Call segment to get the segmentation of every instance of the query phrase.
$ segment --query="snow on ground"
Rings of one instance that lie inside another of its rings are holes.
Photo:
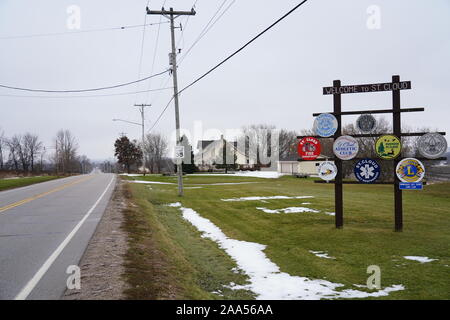
[[[279,209],[269,209],[262,207],[257,207],[256,209],[260,210],[266,213],[276,214],[283,213],[299,213],[308,212],[319,213],[320,211],[312,209],[305,207],[291,207]]]
[[[339,291],[336,289],[344,285],[325,280],[313,279],[297,276],[292,276],[285,272],[281,272],[278,266],[269,259],[264,253],[265,245],[251,242],[237,240],[228,238],[221,230],[209,220],[202,217],[193,209],[181,207],[181,203],[175,203],[168,206],[177,207],[181,210],[183,218],[188,221],[200,231],[203,232],[202,237],[208,238],[216,242],[230,257],[236,261],[238,268],[248,275],[250,284],[242,285],[230,284],[232,289],[239,290],[239,289],[250,290],[255,293],[258,299],[272,299],[277,300],[290,299],[322,299],[374,297],[385,296],[394,291],[404,290],[403,285],[395,285],[373,292],[367,292],[350,289]]]
[[[198,174],[190,174],[190,176],[234,176],[251,177],[264,178],[268,178],[275,179],[280,177],[284,174],[281,174],[276,171],[239,171],[235,173],[219,174],[210,173]]]
[[[253,196],[249,197],[233,198],[225,199],[221,199],[222,201],[233,202],[239,201],[243,201],[272,200],[277,200],[284,199],[282,200],[289,199],[296,199],[315,198],[312,196]]]
[[[194,185],[209,186],[213,186],[230,185],[237,185],[246,184],[250,184],[259,183],[257,182],[231,182],[229,183],[219,183],[203,184],[191,184]]]
[[[144,176],[141,174],[131,174],[123,173],[118,175],[125,176],[135,177],[138,176]]]
[[[132,183],[149,184],[159,184],[170,185],[174,185],[175,183],[162,182],[154,181],[150,181],[144,180],[146,181],[140,180],[128,180],[128,182]]]
[[[422,263],[426,263],[438,260],[439,259],[432,259],[427,257],[419,256],[404,256],[405,259],[417,261]]]
[[[308,251],[318,257],[322,258],[331,259],[337,259],[334,257],[332,257],[328,255],[329,254],[323,251],[316,251],[310,250]]]

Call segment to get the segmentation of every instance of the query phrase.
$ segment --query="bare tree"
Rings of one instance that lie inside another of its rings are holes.
[[[2,130],[0,130],[0,170],[3,170],[4,168],[4,152],[7,145],[6,144],[6,138],[4,135],[4,131]]]
[[[145,138],[144,147],[144,152],[149,156],[146,160],[148,167],[152,173],[160,173],[162,168],[163,163],[163,159],[167,153],[168,143],[166,138],[162,135],[158,133],[159,134],[147,134]]]
[[[283,129],[281,129],[279,133],[279,155],[280,159],[286,158],[292,155],[298,154],[297,153],[297,144],[298,140],[297,137],[297,133],[294,131],[290,131]]]
[[[39,139],[37,135],[34,135],[30,133],[26,133],[24,137],[23,138],[23,148],[22,148],[28,155],[27,154],[27,159],[28,159],[31,171],[34,172],[35,166],[35,161],[38,155],[42,150],[43,146],[43,144]]]
[[[273,141],[278,139],[278,132],[275,132],[275,125],[259,124],[257,125],[252,125],[242,128],[242,136],[238,138],[238,148],[241,153],[245,153],[252,163],[253,161],[258,166],[271,164],[272,155],[278,155],[278,141]]]
[[[22,165],[22,169],[25,170],[27,169],[27,163],[28,163],[23,151],[22,146],[22,136],[20,135],[14,135],[11,139],[7,140],[7,144],[9,149],[9,160],[13,165],[15,170],[19,172],[19,166]]]
[[[57,134],[55,140],[55,147],[56,149],[55,153],[56,166],[57,170],[63,173],[71,173],[78,170],[76,168],[77,162],[76,160],[78,145],[75,138],[69,130],[60,130]]]

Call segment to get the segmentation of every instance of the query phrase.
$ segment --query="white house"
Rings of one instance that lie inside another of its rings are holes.
[[[277,170],[279,173],[290,174],[302,174],[310,176],[317,175],[318,171],[318,167],[322,162],[326,161],[326,157],[322,155],[315,160],[309,161],[298,161],[299,157],[295,154],[288,157],[281,159],[277,162]]]
[[[249,159],[247,155],[237,149],[237,142],[230,142],[224,139],[223,134],[219,140],[199,140],[197,146],[198,152],[195,154],[194,159],[195,164],[199,167],[200,170],[205,170],[212,169],[218,164],[223,164],[224,160],[224,147],[225,145],[225,159],[227,164],[231,164],[235,163],[241,167],[251,167],[253,164]]]

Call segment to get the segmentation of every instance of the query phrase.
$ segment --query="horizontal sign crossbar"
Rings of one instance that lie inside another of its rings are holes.
[[[398,185],[401,183],[392,181],[388,182],[382,181],[369,183],[365,183],[357,181],[343,181],[340,183],[345,184],[353,184],[372,185],[381,185],[379,184],[386,185],[391,185],[395,184]],[[328,181],[320,180],[314,180],[314,183],[329,183],[334,184],[335,182],[335,180]],[[424,181],[421,183],[424,185],[428,184]]]
[[[416,112],[420,112],[426,110],[422,107],[418,107],[416,108],[404,108],[397,111],[398,110],[388,109],[372,110],[352,111],[347,111],[336,113],[332,112],[328,112],[329,114],[338,115],[349,115],[370,114],[376,114],[387,113]],[[313,113],[314,117],[318,116],[323,113]]]
[[[388,134],[393,134],[391,133],[382,133],[378,134],[358,134],[350,135],[355,138],[368,137],[379,137]],[[417,132],[415,133],[401,133],[400,136],[422,136],[430,132]],[[305,137],[313,137],[315,138],[330,139],[334,137],[323,137],[316,135],[311,135],[307,136],[297,136],[297,139],[301,139]],[[446,135],[446,132],[436,132],[442,135]]]
[[[323,95],[328,95],[332,94],[334,95],[338,94],[361,93],[375,92],[386,91],[391,91],[411,89],[411,81],[403,81],[398,83],[394,82],[386,83],[369,84],[355,85],[351,85],[336,87],[323,87]]]

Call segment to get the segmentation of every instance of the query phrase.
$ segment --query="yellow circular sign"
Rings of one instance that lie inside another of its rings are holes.
[[[401,153],[402,147],[400,139],[396,136],[392,135],[383,135],[378,138],[375,144],[375,150],[378,156],[383,159],[387,160],[391,160],[397,158]]]

